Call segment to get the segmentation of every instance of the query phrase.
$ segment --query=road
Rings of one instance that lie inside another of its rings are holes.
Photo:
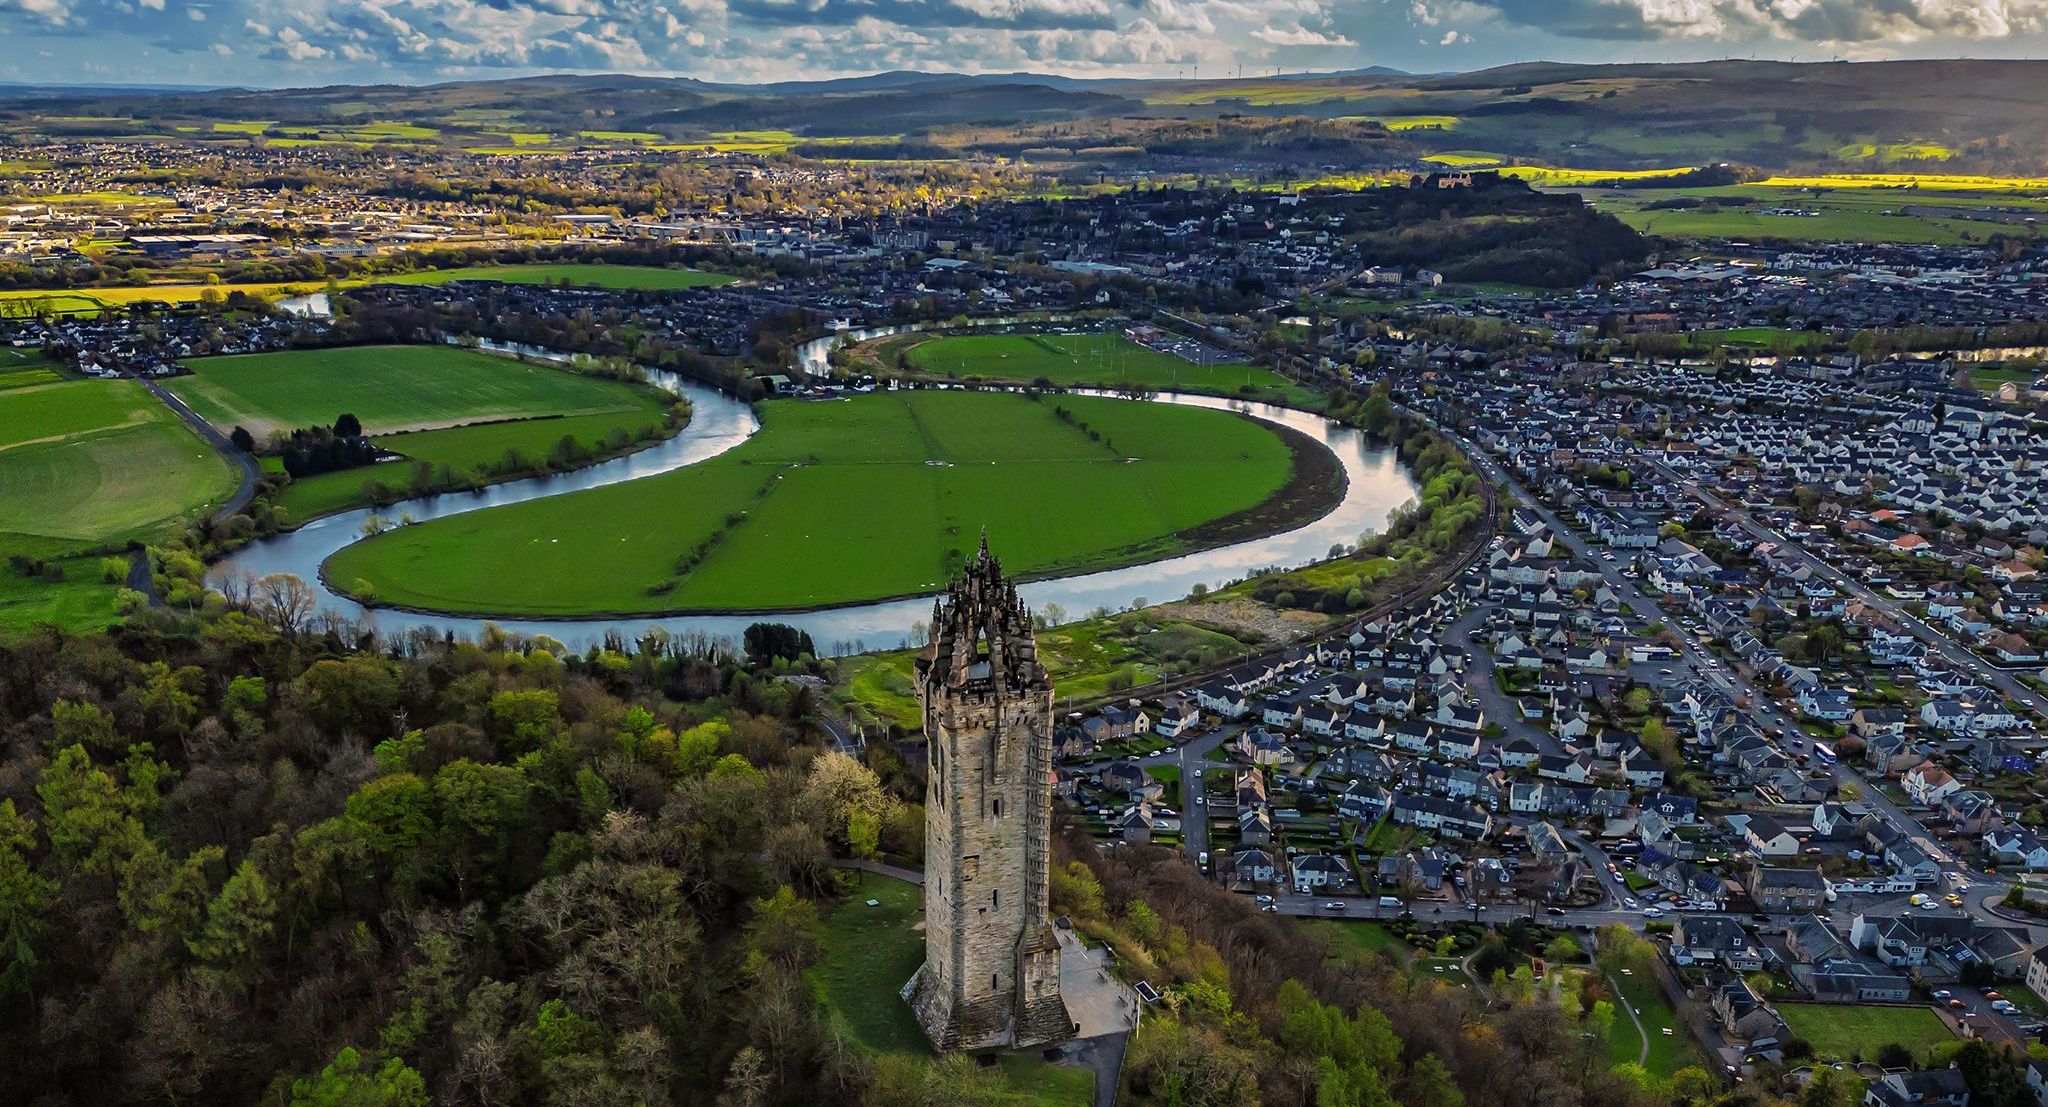
[[[1555,755],[1563,753],[1563,745],[1551,731],[1536,726],[1523,719],[1516,699],[1502,691],[1495,673],[1495,665],[1488,647],[1474,641],[1474,634],[1498,608],[1482,603],[1463,613],[1443,631],[1443,641],[1464,650],[1470,661],[1465,677],[1465,687],[1477,700],[1486,720],[1502,727],[1504,739],[1521,738],[1533,744],[1542,754]]]
[[[239,513],[248,506],[262,477],[261,469],[254,457],[234,446],[231,441],[199,416],[180,399],[151,378],[138,378],[143,386],[174,411],[201,437],[239,469],[240,483],[236,492],[211,517],[217,522]]]
[[[1878,608],[1910,630],[1916,637],[1939,652],[1944,659],[2010,699],[2023,704],[2044,720],[2048,720],[2048,697],[2021,682],[2012,671],[2000,668],[1901,607],[1893,598],[1879,593],[1754,517],[1749,511],[1700,486],[1697,481],[1653,460],[1650,466],[1711,509],[1732,519],[1755,539],[1778,545],[1797,561],[1851,597]]]

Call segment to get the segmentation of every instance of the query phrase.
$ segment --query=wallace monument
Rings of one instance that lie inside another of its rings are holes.
[[[929,745],[925,909],[927,959],[905,991],[932,1044],[942,1051],[1032,1047],[1066,1039],[1076,1030],[1060,992],[1061,947],[1048,914],[1051,810],[1053,689],[1036,655],[1029,612],[989,551],[985,534],[979,552],[934,608],[929,646],[916,662],[916,683]]]

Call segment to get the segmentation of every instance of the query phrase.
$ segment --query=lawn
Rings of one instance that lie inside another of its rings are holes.
[[[167,381],[165,386],[223,432],[241,425],[260,439],[272,430],[332,423],[342,412],[354,413],[370,435],[544,415],[591,415],[633,408],[633,390],[627,385],[475,351],[443,346],[380,346],[305,350],[197,359],[186,362],[194,373]]]
[[[924,961],[923,934],[916,928],[922,921],[922,890],[915,884],[867,873],[851,897],[823,920],[823,955],[810,971],[810,979],[823,1007],[861,1045],[872,1051],[929,1054],[929,1044],[909,1006],[897,994]],[[866,906],[867,899],[879,900],[879,907]]]
[[[1241,363],[1199,365],[1177,356],[1148,349],[1112,332],[1083,334],[965,335],[935,338],[909,347],[905,355],[913,369],[936,376],[1032,381],[1043,379],[1060,386],[1092,385],[1108,387],[1131,385],[1160,390],[1172,389],[1233,394],[1249,385],[1254,389],[1285,389],[1292,383],[1272,371]]]
[[[739,278],[728,275],[691,269],[594,263],[530,264],[464,267],[378,278],[385,283],[424,285],[438,285],[460,280],[485,280],[516,284],[559,284],[565,281],[574,286],[618,290],[667,291],[730,284]]]
[[[822,954],[807,976],[828,1018],[844,1029],[857,1044],[870,1052],[908,1054],[924,1059],[934,1055],[909,1005],[900,998],[900,990],[924,961],[921,887],[891,878],[865,873],[846,901],[824,917],[820,935]],[[1093,1100],[1093,1072],[1082,1067],[1052,1064],[1028,1053],[1001,1055],[998,1066],[1009,1086],[987,1102],[1024,1107],[1043,1104],[1082,1107]]]
[[[1383,953],[1398,967],[1404,967],[1416,958],[1417,950],[1376,922],[1305,919],[1298,924],[1309,934],[1330,939],[1340,953]]]
[[[1954,1038],[1944,1022],[1928,1007],[1910,1007],[1788,1003],[1779,1005],[1779,1013],[1794,1034],[1812,1044],[1817,1059],[1832,1060],[1874,1059],[1884,1045],[1895,1043],[1906,1047],[1922,1058],[1931,1048]]]
[[[232,495],[238,483],[234,470],[137,382],[77,379],[8,390],[0,410],[0,552],[50,556],[117,547],[130,539],[154,540],[195,513]]]
[[[327,565],[331,580],[370,580],[382,602],[478,613],[590,614],[791,610],[925,593],[944,587],[987,525],[992,543],[1013,575],[1049,575],[1151,560],[1194,548],[1207,524],[1259,506],[1289,486],[1294,467],[1290,446],[1262,424],[1229,413],[1096,397],[1027,398],[1020,395],[937,391],[891,392],[832,402],[777,400],[761,404],[763,429],[735,450],[695,466],[639,481],[457,516],[392,532],[338,552]]]
[[[1643,1029],[1640,1037],[1626,1011],[1617,1008],[1609,1046],[1616,1063],[1637,1061],[1644,1039],[1649,1043],[1644,1067],[1654,1077],[1666,1079],[1679,1068],[1702,1063],[1700,1054],[1686,1025],[1681,1021],[1653,975],[1646,971],[1613,977],[1622,995],[1635,1010]],[[1662,1032],[1666,1027],[1672,1031],[1668,1036]]]

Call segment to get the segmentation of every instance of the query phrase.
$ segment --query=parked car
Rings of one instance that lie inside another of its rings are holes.
[[[1347,910],[1345,902],[1332,900],[1327,902],[1323,906],[1324,910],[1331,912],[1343,912]]]

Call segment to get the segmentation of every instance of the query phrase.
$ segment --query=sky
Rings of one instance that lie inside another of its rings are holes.
[[[1648,61],[1757,56],[1783,59],[2048,56],[2048,0],[0,0],[0,82],[290,87],[345,83],[422,83],[555,72],[620,72],[740,82],[822,78],[895,70],[1061,73],[1076,76],[1213,77],[1387,66],[1412,72],[1464,71],[1519,61]]]

